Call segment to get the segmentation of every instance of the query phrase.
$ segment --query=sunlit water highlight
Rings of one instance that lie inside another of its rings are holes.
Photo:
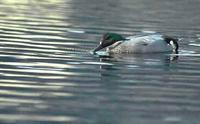
[[[148,1],[142,0],[109,0],[105,1],[89,0],[47,0],[43,1],[35,0],[0,0],[0,124],[97,124],[199,124],[200,118],[200,99],[198,99],[200,91],[200,30],[199,1],[195,0],[188,2],[187,0],[175,1],[168,0],[164,1],[152,0]],[[165,53],[155,54],[118,54],[110,55],[104,52],[100,52],[95,55],[91,54],[91,50],[97,46],[101,35],[106,32],[115,32],[126,36],[144,33],[149,34],[157,32],[173,36],[179,38],[180,49],[178,54]]]

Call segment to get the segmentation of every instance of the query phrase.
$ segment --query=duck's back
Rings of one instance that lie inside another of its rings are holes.
[[[118,53],[144,53],[161,52],[173,51],[172,47],[165,42],[163,37],[161,36],[163,35],[155,34],[151,34],[153,35],[141,36],[133,36],[127,37],[127,40],[122,42],[121,44],[114,48],[109,50],[109,52]]]

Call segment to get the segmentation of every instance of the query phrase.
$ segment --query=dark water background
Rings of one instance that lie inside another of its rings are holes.
[[[200,101],[199,97],[200,93],[200,16],[199,12],[200,4],[200,0],[0,0],[0,124],[200,124]],[[126,55],[115,55],[109,58],[100,58],[89,53],[89,51],[97,45],[102,34],[106,32],[114,32],[119,33],[125,36],[132,35],[147,31],[154,31],[180,38],[180,50],[178,58],[173,59],[174,55],[168,54]]]

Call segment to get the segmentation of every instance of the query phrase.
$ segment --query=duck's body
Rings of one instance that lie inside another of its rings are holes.
[[[124,38],[120,35],[112,33],[106,33],[101,40],[100,45],[93,51],[95,52],[103,48],[107,47],[107,52],[112,53],[148,53],[163,52],[178,51],[178,46],[177,39],[166,36],[164,36],[160,34],[141,35],[139,36],[132,36],[125,38]]]
[[[162,52],[166,52],[173,51],[173,49],[171,45],[167,44],[164,40],[163,36],[158,34],[153,34],[155,35],[141,36],[132,36],[125,38],[127,39],[123,41],[122,40],[120,44],[114,44],[110,46],[107,48],[107,52],[116,53],[145,53]]]

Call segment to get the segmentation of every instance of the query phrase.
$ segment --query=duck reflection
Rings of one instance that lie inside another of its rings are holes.
[[[176,54],[133,54],[111,54],[113,55],[101,56],[100,57],[100,62],[106,63],[110,63],[112,64],[100,65],[101,73],[101,80],[106,80],[111,79],[112,81],[114,80],[118,82],[118,81],[123,79],[125,80],[129,79],[125,77],[134,77],[138,78],[140,77],[142,78],[149,75],[154,75],[159,77],[161,73],[167,73],[171,71],[169,70],[174,70],[177,64],[178,60],[178,55]]]
[[[123,64],[131,64],[131,63],[135,65],[140,64],[138,65],[145,64],[143,65],[148,64],[159,65],[168,66],[172,63],[176,62],[177,61],[179,57],[178,58],[178,54],[166,54],[160,53],[154,54],[156,53],[152,54],[117,54],[101,53],[97,55],[100,59],[101,62],[110,62],[108,61],[113,62],[113,61],[116,62],[124,62],[122,63],[121,64],[125,63]]]

